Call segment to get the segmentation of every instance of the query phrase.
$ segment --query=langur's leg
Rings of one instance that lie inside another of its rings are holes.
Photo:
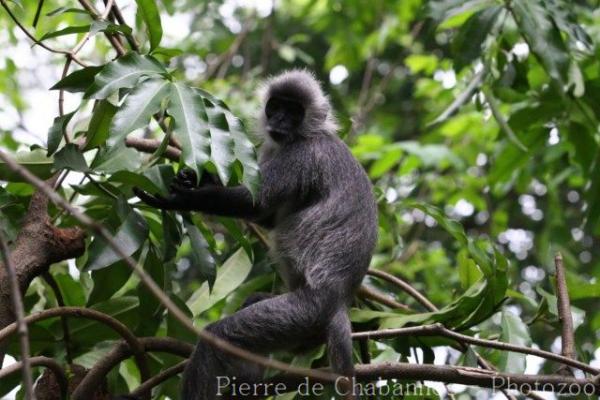
[[[298,290],[255,303],[227,317],[208,326],[207,331],[235,345],[256,353],[265,353],[275,350],[289,348],[294,344],[300,343],[314,335],[314,332],[325,330],[333,312],[331,305],[333,300],[329,298],[329,291],[324,290],[318,291],[307,288],[303,288]],[[226,383],[236,381],[259,381],[262,377],[262,368],[256,365],[239,359],[200,340],[184,374],[182,399],[187,400],[211,400],[217,398],[219,391],[222,395],[227,389]]]

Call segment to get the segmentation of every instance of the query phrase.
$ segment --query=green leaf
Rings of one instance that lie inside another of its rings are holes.
[[[110,128],[110,136],[108,141],[110,146],[122,141],[126,135],[134,130],[147,126],[152,115],[160,110],[161,104],[165,97],[169,92],[170,81],[162,79],[149,79],[144,81],[130,92],[122,105],[116,113],[112,121]]]
[[[39,178],[44,180],[48,178],[53,174],[52,169],[53,163],[53,159],[46,156],[46,151],[38,148],[32,151],[17,152],[14,157],[18,164],[22,166]],[[10,170],[2,160],[0,160],[0,180],[11,182],[29,182],[20,176],[21,175]]]
[[[502,332],[500,337],[500,341],[519,346],[528,347],[532,344],[527,325],[522,321],[520,317],[510,312],[505,310],[502,314],[501,322]],[[525,360],[526,355],[512,352],[502,351],[498,368],[503,371],[510,373],[520,374],[524,373],[526,365]]]
[[[140,312],[149,318],[142,319],[140,326],[136,332],[137,336],[151,336],[155,335],[157,329],[162,321],[162,306],[159,300],[147,289],[145,285],[140,284],[138,287],[138,296],[140,300]],[[151,245],[144,263],[144,270],[151,276],[154,281],[161,289],[165,289],[165,264],[158,256],[155,247]]]
[[[103,99],[120,89],[133,87],[142,76],[150,76],[165,75],[168,73],[164,68],[157,60],[150,56],[141,56],[136,53],[131,53],[105,65],[101,72],[96,75],[93,83],[85,93],[85,98]]]
[[[59,288],[63,298],[65,306],[85,306],[85,297],[84,288],[79,281],[74,280],[72,276],[66,273],[59,273],[53,275],[54,278]]]
[[[167,110],[174,120],[174,129],[173,133],[182,145],[182,161],[197,172],[199,177],[203,166],[209,160],[210,154],[210,146],[208,125],[206,121],[208,120],[204,106],[203,98],[195,95],[193,90],[181,83],[176,83],[171,86],[171,92],[169,104]]]
[[[163,235],[161,244],[161,248],[163,256],[163,261],[167,262],[175,259],[179,245],[181,244],[183,235],[182,233],[181,224],[178,222],[173,213],[162,210],[162,231]]]
[[[161,187],[156,185],[154,181],[145,176],[138,173],[133,172],[126,170],[122,170],[114,173],[109,177],[108,182],[117,182],[125,184],[131,186],[136,186],[148,192],[153,193],[158,193],[161,191]]]
[[[539,60],[548,74],[556,84],[557,88],[561,91],[565,91],[568,80],[570,61],[569,53],[560,32],[553,21],[549,14],[537,0],[513,0],[511,3],[511,9],[521,32],[529,45],[531,50]]]
[[[112,340],[121,339],[120,335],[107,325],[90,319],[78,318],[70,318],[69,323],[71,338],[76,347],[81,346],[94,346],[105,340]],[[108,315],[118,320],[131,329],[135,328],[140,320],[139,303],[138,299],[132,296],[111,299],[101,303],[96,304],[90,308]],[[60,320],[56,319],[52,325],[53,330],[57,332],[57,337],[60,337],[62,333],[62,328]]]
[[[86,135],[87,139],[84,150],[88,150],[103,145],[106,141],[109,135],[110,126],[114,116],[118,109],[108,101],[104,100],[99,101],[94,109],[88,128]]]
[[[228,258],[226,262],[219,269],[212,291],[210,291],[208,283],[204,282],[202,285],[186,303],[189,308],[195,317],[209,309],[239,287],[245,280],[249,274],[252,268],[252,264],[244,249],[240,248]]]
[[[87,302],[87,305],[90,306],[109,299],[125,284],[132,274],[131,268],[122,260],[121,260],[105,268],[98,269],[91,272],[92,281],[94,285]]]
[[[55,118],[53,124],[50,128],[48,132],[47,146],[48,150],[47,152],[47,156],[51,156],[58,148],[65,134],[66,128],[69,122],[72,118],[75,113],[75,111]]]
[[[454,55],[454,62],[458,71],[471,63],[481,55],[482,45],[493,27],[499,19],[500,15],[505,12],[502,6],[495,6],[480,11],[471,16],[465,24],[460,29],[453,42],[452,47]]]
[[[190,220],[189,215],[184,217],[184,224],[186,229],[186,233],[189,238],[192,251],[191,255],[193,260],[194,267],[199,269],[199,274],[202,279],[207,281],[210,289],[212,289],[216,278],[216,266],[215,261],[211,253],[210,254],[208,243],[200,231],[192,221]]]
[[[550,293],[546,291],[542,288],[538,286],[536,290],[543,298],[546,302],[549,311],[551,315],[558,318],[559,316],[558,310],[557,299],[555,295]],[[571,306],[571,315],[573,322],[573,327],[575,331],[585,320],[586,312],[583,310],[574,306]]]
[[[114,240],[117,242],[127,255],[131,255],[141,248],[142,245],[148,237],[149,230],[144,218],[132,209],[125,220],[119,228],[114,236]],[[88,251],[88,260],[84,271],[91,271],[107,267],[122,259],[110,247],[102,237],[96,236],[90,245]]]
[[[71,34],[86,33],[90,30],[90,25],[84,25],[82,26],[70,26],[66,28],[57,31],[49,32],[43,35],[38,41],[43,41],[48,39],[67,35]]]
[[[97,172],[113,173],[122,170],[136,170],[141,164],[140,153],[134,149],[125,147],[124,143],[113,146],[109,148],[101,148],[97,156],[90,167]]]
[[[146,25],[150,43],[150,51],[158,47],[160,43],[163,34],[159,10],[158,9],[155,0],[136,0],[138,8],[138,13]]]
[[[465,13],[471,13],[489,5],[493,4],[493,0],[440,0],[427,3],[428,13],[430,17],[441,23],[447,19],[452,18]]]
[[[62,79],[49,89],[52,90],[64,90],[72,93],[83,92],[87,90],[92,83],[95,77],[103,68],[102,66],[91,66],[73,72]]]
[[[242,170],[241,182],[249,189],[253,196],[256,196],[260,180],[258,164],[254,144],[248,139],[248,135],[240,119],[232,114],[223,102],[215,99],[211,101],[215,106],[224,116],[227,123],[228,129],[233,139],[233,153],[236,160],[240,163]],[[210,119],[210,111],[209,116]]]
[[[232,114],[224,103],[205,91],[198,89],[191,89],[176,83],[171,98],[172,107],[168,111],[175,118],[175,133],[182,141],[190,144],[187,149],[183,144],[183,157],[185,163],[199,171],[205,158],[210,154],[210,160],[215,167],[221,181],[226,184],[230,182],[236,165],[240,166],[242,171],[240,180],[254,195],[258,189],[259,179],[259,170],[253,145],[248,138],[241,121]],[[198,132],[202,132],[205,137],[195,136]],[[181,128],[177,129],[179,123]]]
[[[89,172],[89,168],[87,164],[83,155],[78,148],[78,146],[70,142],[54,155],[54,169],[57,171],[65,169],[82,172]]]
[[[92,24],[90,28],[90,32],[93,36],[99,32],[104,32],[108,33],[113,34],[120,32],[126,34],[131,34],[132,30],[129,26],[125,25],[121,25],[112,23],[108,21],[100,20],[95,20]]]
[[[400,148],[394,147],[390,147],[390,149],[386,151],[370,166],[369,171],[369,176],[372,178],[378,178],[382,176],[386,173],[390,171],[400,160],[404,151]]]

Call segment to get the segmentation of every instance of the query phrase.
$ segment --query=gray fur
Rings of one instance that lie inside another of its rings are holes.
[[[305,116],[291,141],[280,143],[266,138],[260,152],[261,190],[255,203],[245,187],[208,186],[191,188],[176,187],[169,198],[154,197],[142,192],[137,195],[150,204],[161,208],[198,211],[247,219],[269,228],[272,242],[272,254],[290,291],[282,295],[248,301],[245,308],[207,327],[208,331],[236,345],[255,352],[264,353],[281,349],[289,349],[305,342],[327,342],[331,366],[337,373],[353,376],[351,331],[347,308],[368,267],[376,241],[377,227],[377,212],[370,181],[345,144],[338,138],[330,104],[313,75],[303,70],[294,70],[272,78],[265,89],[265,102],[274,95],[298,101],[305,108]],[[239,380],[260,380],[262,369],[231,356],[200,341],[184,374],[182,398],[186,400],[207,400],[216,398],[216,376],[231,375]]]

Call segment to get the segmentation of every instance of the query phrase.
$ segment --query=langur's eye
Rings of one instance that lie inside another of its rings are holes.
[[[280,107],[279,105],[279,101],[275,98],[270,98],[267,103],[265,107],[265,112],[266,116],[270,119],[277,111]]]

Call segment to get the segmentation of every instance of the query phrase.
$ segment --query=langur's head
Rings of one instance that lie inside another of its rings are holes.
[[[312,74],[305,70],[291,70],[274,77],[267,82],[264,97],[264,108],[261,119],[264,130],[277,143],[284,144],[322,134],[334,134],[337,129],[329,101],[322,91],[318,82]]]

